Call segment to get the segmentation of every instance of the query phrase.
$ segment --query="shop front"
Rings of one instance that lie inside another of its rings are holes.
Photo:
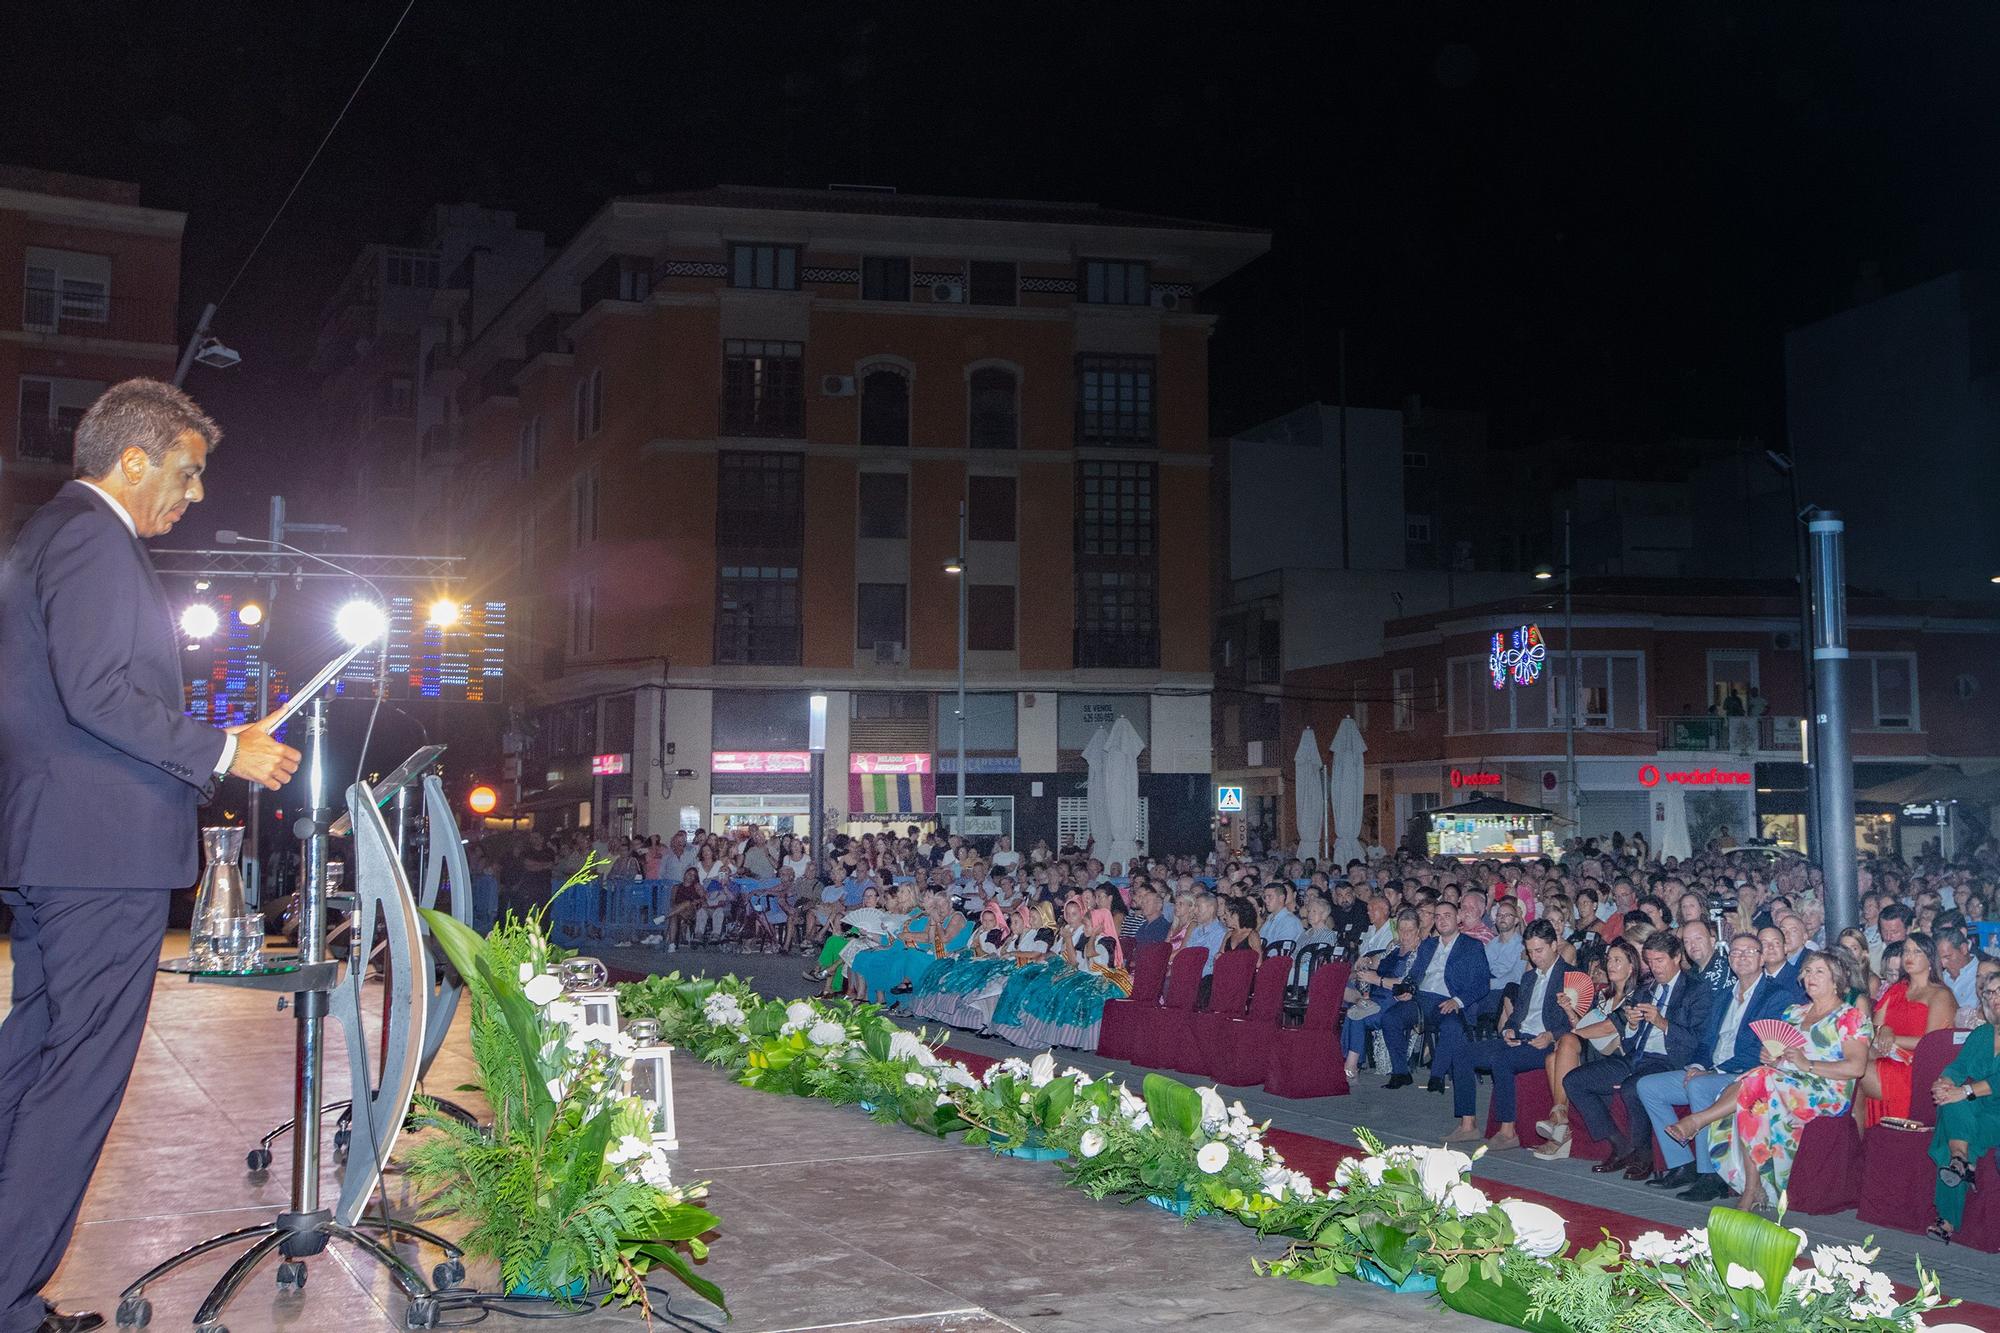
[[[1616,834],[1643,833],[1657,849],[1667,817],[1666,802],[1678,799],[1685,815],[1690,850],[1698,852],[1711,841],[1749,841],[1757,828],[1757,776],[1739,756],[1677,754],[1660,757],[1580,760],[1577,765],[1577,826],[1572,836],[1608,842]]]
[[[721,831],[758,825],[774,835],[810,836],[810,752],[801,751],[715,751],[710,755],[711,829]]]
[[[1489,797],[1475,797],[1459,803],[1431,810],[1428,815],[1430,827],[1426,840],[1426,854],[1470,860],[1525,860],[1554,855],[1560,843],[1553,835],[1554,815],[1546,810]]]
[[[933,758],[929,753],[856,753],[849,755],[848,811],[843,830],[852,836],[887,833],[903,834],[913,825],[926,831],[935,824],[938,814]]]

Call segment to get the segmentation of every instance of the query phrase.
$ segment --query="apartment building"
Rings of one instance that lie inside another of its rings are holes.
[[[511,658],[540,703],[517,727],[520,807],[549,822],[654,831],[745,822],[804,829],[808,696],[829,697],[825,801],[835,831],[924,823],[956,784],[959,579],[966,580],[966,829],[1029,842],[1087,837],[1082,751],[1096,729],[1125,716],[1147,742],[1140,764],[1150,847],[1197,849],[1208,839],[1210,774],[1208,337],[1198,294],[1268,249],[1268,233],[1079,204],[907,196],[884,190],[724,188],[611,201],[501,313],[448,357],[464,531],[475,533],[474,566],[504,571],[519,637]],[[957,565],[961,503],[968,527],[962,574]]]
[[[17,409],[0,429],[0,543],[9,544],[27,517],[72,475],[74,427],[85,410],[109,384],[134,376],[171,377],[177,357],[176,316],[184,213],[144,207],[135,184],[0,165],[0,382],[11,391]]]

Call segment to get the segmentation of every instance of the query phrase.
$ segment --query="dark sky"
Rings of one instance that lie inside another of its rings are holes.
[[[217,329],[246,356],[243,369],[190,380],[240,444],[222,474],[259,493],[285,467],[307,399],[301,371],[317,311],[362,243],[408,239],[429,204],[463,199],[512,208],[560,241],[612,194],[717,183],[880,182],[911,191],[1078,199],[1274,228],[1274,254],[1216,294],[1215,426],[1224,431],[1335,391],[1337,330],[1348,328],[1353,401],[1391,405],[1413,391],[1440,405],[1485,408],[1502,444],[1568,434],[1631,449],[1670,435],[1782,435],[1781,334],[1848,302],[1863,264],[1892,289],[1990,256],[2000,183],[2000,8],[1983,1],[1918,7],[1775,3],[1234,5],[515,4],[502,0],[421,0],[297,199],[226,305]],[[187,210],[183,323],[223,288],[402,7],[402,0],[180,5],[67,1],[8,5],[0,41],[10,114],[0,126],[0,161],[138,180],[149,203]]]

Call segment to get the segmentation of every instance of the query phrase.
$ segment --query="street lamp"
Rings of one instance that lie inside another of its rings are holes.
[[[958,553],[944,565],[945,572],[958,578],[957,663],[957,756],[955,778],[955,829],[964,827],[966,792],[966,670],[968,639],[968,587],[969,581],[967,551],[968,528],[966,503],[962,498],[958,507]]]

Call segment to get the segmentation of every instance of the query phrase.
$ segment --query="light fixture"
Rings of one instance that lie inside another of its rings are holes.
[[[1533,572],[1533,577],[1539,581],[1546,581],[1555,578],[1555,572],[1553,568],[1545,564],[1536,566]]]
[[[182,631],[191,639],[204,639],[216,633],[220,627],[220,618],[214,608],[206,603],[196,602],[184,608],[179,620]]]
[[[358,599],[341,606],[336,617],[336,630],[340,637],[350,645],[360,646],[384,637],[388,625],[386,613],[377,603],[363,599]]]
[[[200,579],[195,582],[194,586],[196,591],[204,592],[210,589],[210,581],[206,579]]]
[[[674,1110],[671,1065],[672,1047],[664,1044],[640,1044],[634,1052],[627,1069],[623,1090],[626,1096],[639,1100],[650,1117],[649,1138],[655,1146],[670,1150],[678,1148]]]
[[[257,602],[248,602],[238,609],[238,619],[244,626],[253,627],[260,625],[264,617],[263,609]]]
[[[2000,584],[2000,573],[1997,573],[1990,576],[1989,581],[1995,584]]]
[[[944,572],[951,575],[960,575],[963,571],[963,566],[958,558],[954,556],[946,560],[943,566]]]
[[[484,815],[491,813],[497,806],[498,796],[496,790],[485,784],[473,788],[468,796],[468,805],[475,814]]]
[[[241,354],[222,343],[218,338],[209,337],[195,354],[194,360],[209,368],[224,369],[233,368],[241,362]]]
[[[432,627],[445,628],[457,624],[461,616],[461,609],[458,603],[448,598],[439,598],[431,603],[428,615],[428,622]]]

